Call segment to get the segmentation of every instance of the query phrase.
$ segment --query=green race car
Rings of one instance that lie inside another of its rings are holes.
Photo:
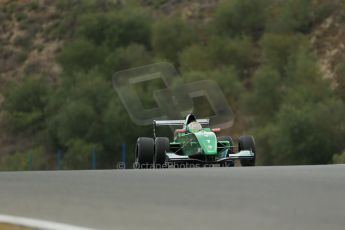
[[[223,136],[217,137],[216,133],[220,131],[219,127],[211,129],[208,127],[209,123],[209,119],[198,119],[192,114],[188,114],[185,120],[153,120],[153,128],[154,138],[140,137],[137,140],[135,154],[135,168],[150,168],[154,167],[158,168],[169,167],[185,167],[212,166],[216,165],[223,166],[234,166],[234,160],[239,160],[242,166],[254,166],[256,157],[255,152],[255,146],[254,137],[246,135],[239,137],[237,147],[230,136]],[[156,126],[179,126],[183,129],[175,129],[174,133],[174,137],[171,142],[168,137],[156,137]]]

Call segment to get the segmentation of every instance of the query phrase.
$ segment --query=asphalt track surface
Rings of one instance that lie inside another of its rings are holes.
[[[34,172],[0,172],[0,214],[14,215],[52,221],[97,229],[213,229],[234,229],[238,230],[247,229],[279,230],[309,229],[313,230],[322,229],[345,229],[345,166],[337,165],[333,166],[306,166],[235,168],[170,169],[154,170],[127,170],[81,171]]]

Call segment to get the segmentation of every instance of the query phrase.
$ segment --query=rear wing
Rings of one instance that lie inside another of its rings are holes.
[[[153,131],[154,137],[156,137],[156,133],[155,130],[156,126],[182,126],[184,124],[185,120],[153,120]],[[209,119],[197,119],[197,123],[198,122],[202,125],[209,125]]]
[[[184,124],[185,120],[154,120],[153,123],[154,126],[179,126]],[[197,119],[197,123],[198,122],[202,125],[209,125],[209,119]]]

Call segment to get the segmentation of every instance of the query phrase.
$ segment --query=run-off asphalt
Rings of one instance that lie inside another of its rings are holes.
[[[333,166],[302,166],[235,168],[166,169],[154,170],[57,171],[53,172],[0,172],[0,214],[6,214],[52,221],[99,229],[145,229],[149,230],[162,229],[229,229],[244,230],[257,229],[268,230],[321,229],[345,229],[345,166],[337,165]]]

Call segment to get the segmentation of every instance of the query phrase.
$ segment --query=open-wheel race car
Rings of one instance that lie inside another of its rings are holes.
[[[234,161],[239,160],[242,166],[254,166],[256,157],[255,152],[255,142],[252,136],[245,135],[238,137],[238,145],[235,146],[231,136],[219,136],[215,135],[220,132],[220,128],[209,128],[209,119],[198,119],[192,114],[188,114],[185,120],[153,120],[153,132],[154,138],[144,137],[138,137],[135,152],[135,168],[157,168],[183,166],[183,167],[214,166],[234,166]],[[180,129],[175,129],[174,133],[174,137],[171,142],[168,137],[156,137],[156,126],[180,126]]]

